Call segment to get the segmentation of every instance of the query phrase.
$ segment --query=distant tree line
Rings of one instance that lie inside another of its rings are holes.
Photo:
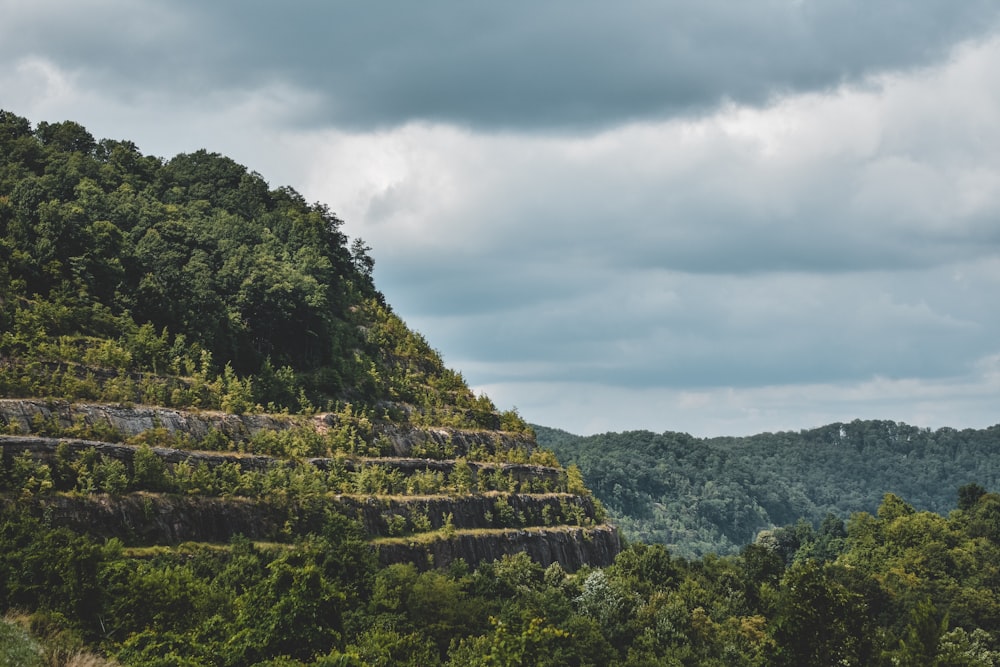
[[[747,437],[696,438],[685,433],[636,431],[583,437],[535,425],[539,445],[553,450],[562,462],[578,464],[588,484],[626,535],[638,540],[665,544],[674,552],[686,556],[733,553],[754,540],[760,530],[797,523],[801,518],[817,529],[828,515],[844,519],[856,511],[874,512],[886,491],[905,497],[917,508],[944,514],[954,507],[954,488],[973,482],[990,489],[1000,489],[1000,425],[984,429],[924,429],[891,421],[857,420],[798,432],[765,433]]]

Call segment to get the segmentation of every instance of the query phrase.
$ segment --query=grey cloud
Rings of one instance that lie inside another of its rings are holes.
[[[479,385],[553,382],[648,390],[860,382],[875,377],[932,381],[967,373],[978,360],[997,353],[996,332],[1000,326],[992,301],[1000,282],[996,267],[1000,199],[993,194],[1000,173],[968,136],[966,115],[985,117],[975,125],[981,144],[997,145],[996,100],[980,107],[969,103],[989,81],[969,63],[996,58],[1000,43],[993,43],[948,66],[883,85],[877,95],[844,90],[829,98],[791,101],[749,120],[748,139],[731,129],[732,117],[622,129],[589,139],[467,139],[477,150],[453,140],[444,159],[450,191],[475,193],[423,209],[417,223],[388,216],[372,225],[379,283],[402,314],[449,354],[447,360],[473,369],[465,375]],[[410,131],[398,133],[405,152],[428,151]],[[861,129],[825,122],[844,117],[846,110],[867,120]],[[955,88],[956,79],[964,85],[937,107],[940,91]],[[970,151],[956,151],[950,142],[957,136]],[[913,123],[911,109],[919,109],[923,121]]]
[[[898,274],[820,276],[794,273],[765,276],[659,276],[646,272],[610,277],[605,291],[577,294],[570,304],[533,303],[500,316],[488,314],[438,318],[423,316],[413,321],[439,345],[460,359],[478,359],[475,381],[485,385],[508,380],[593,383],[607,386],[686,389],[725,386],[739,387],[845,381],[876,376],[891,378],[942,378],[969,371],[976,360],[994,353],[1000,319],[990,307],[989,274],[958,287],[950,269]],[[657,293],[672,292],[673,297],[654,307]]]
[[[652,390],[624,391],[595,384],[515,382],[488,385],[489,395],[509,405],[516,405],[529,421],[558,427],[582,434],[639,429],[681,431],[707,437],[805,429],[836,422],[848,422],[854,419],[889,419],[932,428],[955,426],[985,428],[996,423],[995,406],[1000,396],[1000,388],[995,381],[977,372],[941,381],[922,383],[878,379],[858,384],[795,385],[741,389],[723,388],[708,390]]]
[[[489,3],[309,1],[284,3],[227,0],[222,2],[44,4],[34,12],[12,9],[15,19],[2,34],[0,54],[24,54],[41,45],[62,64],[126,95],[152,87],[184,94],[255,88],[277,79],[320,93],[325,102],[316,109],[302,110],[302,121],[368,128],[424,120],[495,129],[593,129],[633,120],[694,113],[729,101],[758,104],[788,92],[826,89],[882,71],[920,67],[938,60],[959,41],[983,35],[996,25],[1000,7],[988,0],[866,3],[860,0],[652,2],[635,0],[609,4],[595,0]],[[187,8],[187,16],[166,18],[168,10]]]
[[[614,181],[588,180],[568,171],[560,177],[528,183],[533,173],[511,177],[505,186],[476,200],[481,211],[461,209],[428,221],[428,234],[439,236],[441,242],[418,253],[408,246],[394,243],[390,231],[377,246],[376,259],[386,257],[384,277],[426,275],[431,288],[425,295],[417,283],[406,288],[408,301],[423,303],[427,313],[478,312],[477,293],[488,310],[504,310],[527,298],[543,283],[543,294],[560,296],[593,286],[596,272],[627,272],[642,268],[701,274],[747,275],[776,272],[835,273],[933,268],[956,262],[995,255],[1000,247],[1000,228],[995,223],[1000,207],[993,205],[971,216],[956,209],[942,214],[940,222],[926,227],[913,221],[927,215],[917,192],[904,191],[877,207],[852,205],[852,195],[859,186],[855,169],[821,164],[799,168],[813,170],[821,186],[797,188],[793,195],[784,194],[779,173],[771,182],[754,184],[762,198],[792,197],[787,212],[753,211],[728,184],[719,182],[715,188],[704,188],[700,181],[711,176],[697,171],[658,185],[656,173],[634,174],[639,189],[654,193],[637,202]],[[614,162],[606,167],[609,176],[620,166]],[[939,180],[949,185],[956,179],[945,174]],[[438,299],[442,292],[453,295],[455,299]],[[377,239],[384,232],[371,228]],[[456,274],[466,278],[454,285]]]
[[[960,64],[868,80],[870,75],[931,65],[960,41],[996,29],[995,3],[794,1],[570,3],[257,3],[0,1],[0,62],[8,65],[36,55],[69,75],[65,115],[90,125],[87,114],[135,141],[219,149],[272,179],[283,170],[315,179],[307,196],[328,202],[374,249],[377,282],[394,308],[476,386],[496,386],[498,405],[539,406],[596,396],[571,422],[523,412],[536,421],[571,429],[600,411],[656,413],[656,399],[671,400],[692,389],[722,400],[728,387],[744,398],[704,418],[736,420],[758,408],[779,423],[795,407],[821,414],[828,395],[851,407],[835,418],[854,419],[860,407],[896,398],[874,392],[853,400],[848,390],[875,377],[911,379],[921,390],[997,354],[1000,221],[996,62],[1000,41],[953,54]],[[760,112],[741,135],[726,124],[740,121],[730,102],[766,103],[783,92],[833,90],[833,95],[787,99]],[[797,403],[797,386],[840,384],[823,398]],[[324,165],[325,141],[348,155]],[[722,103],[723,112],[697,119],[687,115]],[[768,405],[765,386],[786,385]],[[322,132],[289,125],[295,120],[322,125]],[[352,134],[342,128],[383,128],[392,130]],[[409,121],[448,121],[466,129]],[[23,82],[7,68],[1,80]],[[941,405],[960,406],[953,393]],[[614,428],[647,426],[617,421]]]

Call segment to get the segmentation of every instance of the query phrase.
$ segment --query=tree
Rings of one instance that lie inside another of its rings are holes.
[[[56,123],[50,123],[43,121],[36,126],[35,135],[42,144],[54,151],[71,153],[76,152],[86,154],[92,153],[97,145],[93,136],[81,125],[73,121],[67,121]]]
[[[359,236],[352,241],[350,250],[352,262],[357,271],[363,276],[369,279],[372,277],[375,262],[370,255],[372,248],[367,245]]]
[[[793,667],[804,665],[816,666],[848,664],[867,664],[873,653],[874,622],[863,596],[845,586],[831,576],[834,566],[822,566],[812,561],[794,564],[782,578],[773,625],[773,635],[776,645],[775,664]]]
[[[974,483],[969,483],[958,488],[958,509],[965,511],[972,509],[980,499],[986,494],[986,490],[978,484]]]
[[[269,565],[269,577],[247,593],[238,601],[236,620],[243,629],[232,640],[242,658],[243,664],[252,664],[269,656],[284,655],[301,660],[328,653],[333,649],[342,649],[342,615],[345,597],[336,584],[327,578],[316,564],[297,564],[287,558],[280,558]]]
[[[939,646],[948,624],[947,615],[940,617],[932,602],[928,599],[920,602],[911,610],[910,619],[903,636],[898,643],[898,647],[887,654],[891,663],[900,667],[939,667],[942,663],[939,658]]]

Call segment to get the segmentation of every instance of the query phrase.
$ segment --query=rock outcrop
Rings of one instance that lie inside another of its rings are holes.
[[[106,404],[89,404],[23,399],[0,399],[0,424],[17,427],[21,433],[32,433],[34,424],[47,422],[65,430],[81,426],[120,435],[124,439],[155,428],[163,428],[171,434],[184,433],[197,442],[215,431],[232,440],[245,441],[261,430],[282,430],[295,426],[298,419],[282,415],[238,415],[212,411],[193,412],[153,406],[130,406]]]
[[[469,563],[487,562],[524,551],[536,562],[544,566],[557,562],[568,571],[574,571],[583,566],[603,567],[612,564],[621,547],[618,534],[614,527],[605,525],[588,528],[534,528],[517,530],[464,533],[427,543],[412,541],[383,541],[376,544],[380,562],[384,565],[400,562],[412,562],[423,568],[444,567],[460,557]]]
[[[52,461],[61,445],[73,453],[94,449],[103,456],[119,460],[131,469],[135,448],[124,444],[73,438],[57,438],[41,436],[0,436],[0,455],[6,459],[26,451],[41,460]],[[453,460],[383,457],[365,457],[325,458],[313,457],[302,461],[325,471],[337,464],[352,472],[376,465],[398,471],[406,477],[418,472],[431,471],[450,474],[457,464]],[[263,472],[282,461],[273,457],[240,453],[195,451],[153,446],[150,450],[170,465],[186,461],[196,465],[204,462],[210,469],[225,463],[234,464],[243,471]],[[534,480],[558,480],[560,473],[558,468],[528,464],[465,462],[474,474],[498,469],[519,482]]]
[[[258,541],[284,541],[292,524],[298,530],[320,530],[321,514],[310,515],[299,504],[281,499],[252,499],[237,497],[210,497],[139,492],[113,496],[102,494],[58,494],[15,501],[22,510],[32,512],[52,523],[98,538],[118,538],[128,546],[173,545],[186,541],[224,543],[239,535]],[[542,517],[547,514],[555,525],[568,524],[567,509],[580,508],[579,519],[593,524],[593,505],[589,499],[563,494],[528,495],[516,494],[503,498],[526,528],[508,527],[495,511],[499,495],[482,495],[451,498],[445,496],[397,497],[338,495],[324,499],[325,506],[357,520],[370,537],[379,538],[392,535],[390,519],[397,516],[410,521],[416,516],[425,518],[432,529],[439,529],[448,523],[458,532],[492,533],[549,530]]]
[[[137,493],[120,496],[59,494],[30,500],[19,499],[18,505],[21,510],[33,512],[52,524],[69,528],[73,531],[101,539],[117,538],[128,546],[174,545],[186,542],[226,543],[238,534],[255,541],[279,541],[290,514],[287,506],[243,498],[216,498],[144,493]]]
[[[152,406],[131,406],[107,404],[74,403],[31,399],[0,399],[0,427],[26,434],[34,432],[34,424],[49,423],[61,429],[85,428],[119,435],[122,440],[159,427],[171,434],[184,434],[196,442],[216,433],[236,442],[245,442],[261,431],[279,431],[308,425],[321,432],[339,426],[339,418],[337,414],[323,413],[314,416],[262,414],[232,414],[215,411],[191,411]],[[500,431],[472,430],[440,427],[422,428],[401,424],[375,422],[368,433],[358,434],[369,443],[380,440],[389,443],[395,456],[406,457],[416,449],[453,449],[456,456],[464,456],[475,450],[491,452],[516,448],[531,451],[535,446],[533,439],[525,435]]]
[[[116,538],[131,546],[174,545],[187,541],[225,543],[237,535],[260,541],[286,541],[294,535],[321,529],[325,508],[357,520],[384,564],[410,561],[422,566],[444,566],[459,558],[473,565],[523,551],[544,566],[558,561],[566,570],[611,564],[621,547],[615,527],[601,524],[601,514],[591,497],[564,493],[526,493],[498,492],[422,495],[314,495],[306,502],[291,496],[249,498],[174,494],[139,491],[118,495],[57,493],[3,500],[55,523],[100,538]],[[132,475],[137,447],[117,442],[156,428],[183,435],[194,444],[214,433],[239,444],[262,431],[309,427],[322,431],[338,426],[337,416],[240,415],[176,410],[161,407],[76,404],[35,400],[0,399],[0,428],[11,435],[0,435],[0,462],[10,471],[15,457],[27,453],[36,461],[63,466],[90,451],[121,462]],[[195,451],[156,446],[149,449],[171,467],[181,463],[212,469],[232,463],[242,472],[265,473],[277,466],[304,465],[326,470],[357,472],[376,465],[405,477],[430,472],[450,475],[458,464],[454,459],[445,460],[408,457],[413,451],[490,452],[511,448],[529,449],[534,443],[521,435],[498,432],[416,428],[391,424],[376,424],[367,437],[388,439],[396,456],[375,458],[341,455],[335,458],[284,459],[233,452]],[[552,489],[565,482],[564,472],[555,466],[462,461],[469,469],[472,485],[485,473],[499,470],[512,481],[511,488]],[[97,433],[102,441],[31,434],[58,430]]]

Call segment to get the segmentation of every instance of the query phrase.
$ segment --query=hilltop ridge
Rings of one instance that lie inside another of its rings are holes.
[[[533,431],[514,410],[499,411],[486,395],[477,395],[425,340],[396,316],[373,282],[374,263],[363,240],[346,237],[340,219],[323,204],[309,204],[291,187],[270,188],[261,176],[225,157],[202,150],[165,159],[142,154],[131,141],[98,140],[76,122],[37,123],[0,110],[0,420],[4,491],[24,508],[86,533],[87,522],[71,520],[100,506],[116,508],[89,531],[94,537],[118,537],[135,546],[172,546],[182,539],[217,541],[252,532],[254,538],[290,542],[318,529],[322,521],[301,518],[321,508],[359,522],[361,534],[383,561],[436,559],[440,567],[460,557],[472,565],[526,549],[546,565],[557,561],[568,569],[609,563],[618,550],[617,535],[580,481],[537,447]],[[245,512],[248,505],[273,518],[274,497],[282,498],[283,523],[263,519],[259,530],[243,519],[226,534],[183,527],[191,511],[203,525],[223,526],[227,517],[205,518],[205,512]],[[137,497],[146,507],[170,508],[177,530],[128,509]],[[381,519],[347,497],[370,498]],[[602,548],[590,548],[596,534]]]
[[[846,519],[857,511],[875,512],[887,491],[909,499],[915,508],[945,514],[956,507],[955,489],[973,482],[991,490],[1000,487],[1000,425],[984,429],[927,429],[887,420],[857,420],[793,432],[764,433],[743,437],[698,438],[685,433],[636,431],[582,437],[535,425],[538,441],[565,462],[579,465],[589,486],[628,538],[667,545],[673,552],[686,556],[735,553],[764,531],[800,522],[799,530]]]
[[[12,397],[45,397],[223,410],[232,413],[336,410],[348,403],[401,423],[528,431],[527,425],[512,411],[498,412],[488,397],[473,394],[460,374],[446,368],[439,354],[395,315],[372,281],[374,264],[363,241],[345,236],[340,219],[323,204],[309,204],[291,187],[270,188],[262,177],[228,158],[202,150],[167,160],[144,155],[130,141],[98,140],[73,121],[32,125],[28,120],[0,110],[0,394]]]

